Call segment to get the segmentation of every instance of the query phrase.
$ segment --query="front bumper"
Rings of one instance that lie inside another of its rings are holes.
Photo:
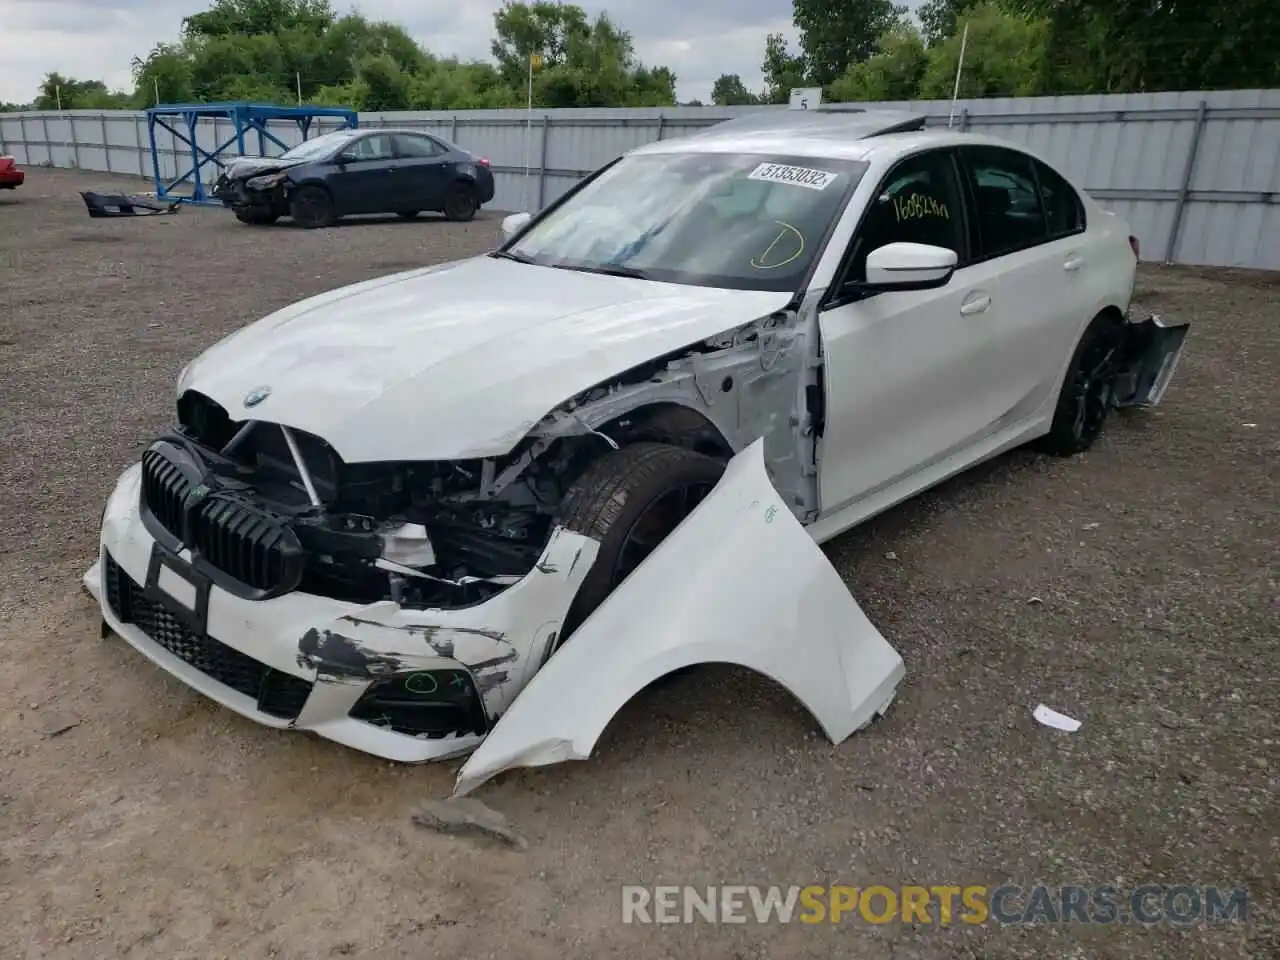
[[[17,169],[11,169],[0,173],[0,188],[15,188],[23,184],[25,180],[25,172]]]
[[[211,195],[226,207],[238,210],[253,210],[266,211],[287,208],[287,195],[283,184],[264,190],[254,190],[247,188],[245,180],[228,180],[220,178],[213,187]]]
[[[103,518],[99,559],[86,574],[83,583],[98,603],[107,626],[155,664],[203,694],[246,717],[272,727],[301,729],[391,761],[420,762],[459,755],[473,750],[550,653],[565,613],[594,559],[597,543],[559,527],[553,534],[538,563],[524,579],[481,605],[455,610],[410,610],[390,601],[362,605],[296,592],[265,601],[244,600],[201,578],[192,570],[190,550],[172,554],[151,536],[140,517],[140,467],[136,464],[123,474],[108,501]],[[483,707],[482,732],[429,737],[411,735],[351,714],[374,683],[428,673],[438,677],[465,672]],[[147,617],[124,617],[118,606],[122,587],[146,604]],[[137,622],[141,622],[162,636],[149,636]],[[246,676],[260,677],[260,684],[244,681]]]

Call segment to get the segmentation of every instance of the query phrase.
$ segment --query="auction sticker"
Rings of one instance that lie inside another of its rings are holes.
[[[838,178],[837,173],[815,169],[766,162],[759,165],[748,175],[748,179],[762,181],[790,184],[816,190],[823,190]]]

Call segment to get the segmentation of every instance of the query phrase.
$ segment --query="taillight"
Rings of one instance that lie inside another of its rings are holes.
[[[1130,235],[1128,239],[1131,249],[1136,260],[1140,260],[1140,246],[1138,238],[1136,236]]]
[[[482,157],[477,157],[476,159],[478,164],[487,168],[490,167],[490,162],[488,158]]]

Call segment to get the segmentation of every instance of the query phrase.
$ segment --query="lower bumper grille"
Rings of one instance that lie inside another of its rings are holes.
[[[161,604],[146,596],[144,589],[125,572],[108,553],[103,555],[104,590],[110,610],[122,621],[138,627],[149,639],[188,664],[226,686],[256,700],[261,713],[282,719],[293,720],[298,716],[312,688],[310,682],[276,670],[210,637],[193,631]]]

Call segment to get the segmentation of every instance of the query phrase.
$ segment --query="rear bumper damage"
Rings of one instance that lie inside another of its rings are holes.
[[[535,567],[518,582],[482,603],[458,609],[406,609],[394,602],[350,603],[296,591],[261,601],[235,596],[198,574],[189,550],[172,551],[154,539],[140,517],[138,465],[123,474],[103,514],[100,558],[85,576],[85,585],[98,602],[106,626],[161,668],[243,716],[273,727],[302,729],[392,761],[419,762],[476,752],[460,774],[457,792],[466,793],[503,770],[586,757],[616,711],[654,680],[672,671],[703,663],[732,663],[764,674],[793,693],[837,744],[887,708],[905,671],[901,658],[867,620],[821,551],[779,498],[766,473],[761,440],[734,458],[714,490],[552,657],[562,621],[597,553],[597,541],[560,526],[554,529]]]
[[[1158,405],[1165,393],[1176,369],[1190,326],[1189,322],[1179,322],[1158,314],[1150,314],[1140,321],[1131,321],[1127,326],[1115,391],[1115,402],[1118,407],[1146,407]]]

